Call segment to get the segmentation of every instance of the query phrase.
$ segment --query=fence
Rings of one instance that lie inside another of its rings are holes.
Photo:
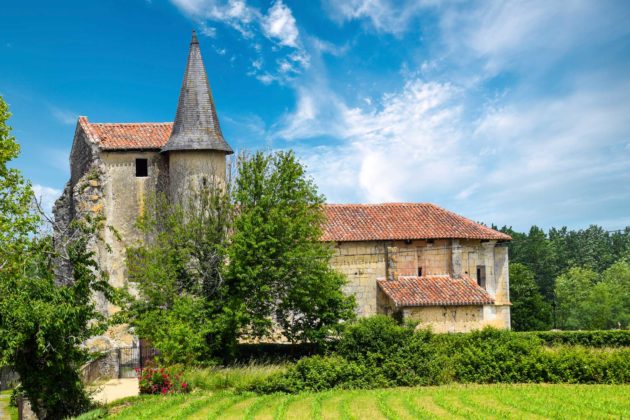
[[[94,360],[85,365],[82,370],[82,377],[85,382],[90,383],[100,379],[129,378],[137,377],[136,369],[142,369],[159,354],[159,350],[149,346],[145,345],[141,342],[140,346],[136,347],[123,347],[114,349],[107,352],[97,359]]]
[[[19,375],[12,368],[8,367],[2,367],[0,370],[0,391],[2,391],[13,388],[19,381]]]

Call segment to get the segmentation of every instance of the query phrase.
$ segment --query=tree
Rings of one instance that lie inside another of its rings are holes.
[[[341,322],[353,317],[354,299],[343,294],[344,277],[330,267],[329,262],[332,255],[332,247],[320,241],[324,216],[322,208],[325,199],[318,194],[313,181],[306,176],[304,169],[292,152],[280,152],[269,154],[258,152],[248,158],[242,157],[238,163],[238,174],[234,190],[235,205],[238,210],[234,225],[234,232],[229,252],[228,287],[234,310],[244,314],[243,328],[254,337],[269,337],[274,331],[274,322],[282,329],[282,334],[291,342],[320,342],[338,331]]]
[[[20,375],[21,387],[39,418],[63,418],[80,414],[90,406],[90,400],[80,380],[79,368],[89,357],[88,352],[80,347],[82,342],[103,329],[92,299],[93,291],[102,291],[106,297],[112,297],[111,291],[100,275],[92,254],[88,249],[88,242],[93,236],[97,225],[91,220],[78,221],[72,225],[72,232],[64,246],[72,271],[73,282],[62,287],[57,283],[53,269],[57,256],[51,237],[38,234],[41,215],[34,210],[30,186],[16,169],[8,169],[7,163],[18,155],[19,149],[5,122],[9,116],[6,104],[0,99],[0,257],[0,366],[11,366]]]
[[[29,183],[24,180],[18,169],[8,167],[8,163],[19,156],[20,147],[11,133],[11,127],[6,123],[11,115],[4,99],[0,95],[0,271],[6,274],[13,273],[20,268],[15,257],[25,251],[29,244],[29,239],[38,227],[39,219],[33,211],[33,194]]]
[[[150,340],[161,352],[162,361],[166,363],[183,363],[190,362],[207,363],[219,357],[228,357],[235,344],[235,322],[227,304],[226,287],[224,279],[226,249],[233,211],[229,198],[229,186],[217,181],[201,186],[191,185],[185,202],[171,203],[165,196],[159,195],[138,222],[138,226],[148,240],[127,249],[127,261],[130,280],[137,285],[140,297],[131,304],[131,321],[139,335]]]
[[[610,267],[601,275],[601,279],[591,290],[585,301],[580,304],[580,311],[582,315],[582,323],[581,328],[596,329],[626,328],[630,323],[630,265],[624,261],[619,261]]]
[[[535,281],[533,272],[525,265],[518,263],[512,263],[509,268],[510,282],[510,299],[512,304],[511,311],[511,325],[513,330],[518,331],[533,331],[550,329],[551,324],[551,307],[549,303],[545,301],[539,291]]]
[[[586,315],[583,310],[584,304],[589,298],[593,288],[599,281],[597,273],[589,269],[585,268],[574,267],[563,274],[556,279],[556,287],[555,292],[557,304],[556,315],[558,328],[567,329],[576,329],[583,328],[585,324]]]

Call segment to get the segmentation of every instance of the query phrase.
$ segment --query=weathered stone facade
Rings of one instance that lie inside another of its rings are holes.
[[[507,247],[494,241],[446,239],[429,240],[381,241],[341,242],[336,243],[332,265],[347,277],[348,283],[345,289],[346,293],[353,294],[357,302],[357,314],[362,317],[377,314],[393,315],[397,310],[406,319],[420,322],[420,326],[431,326],[435,332],[460,332],[483,328],[488,325],[498,328],[509,329],[510,325],[509,281],[508,268]],[[447,274],[456,278],[465,274],[475,280],[485,270],[485,289],[495,300],[493,305],[461,306],[429,306],[396,308],[392,301],[378,288],[377,279],[382,278],[393,280],[401,276],[422,276]]]

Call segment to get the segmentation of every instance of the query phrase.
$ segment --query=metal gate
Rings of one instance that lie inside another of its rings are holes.
[[[159,354],[158,350],[149,346],[144,346],[142,344],[138,347],[125,347],[116,349],[118,362],[118,378],[132,378],[137,376],[136,369],[142,369]]]

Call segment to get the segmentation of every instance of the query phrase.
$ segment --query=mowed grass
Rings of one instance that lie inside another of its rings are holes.
[[[261,395],[228,391],[212,393],[202,392],[172,396],[143,396],[122,406],[111,406],[109,418],[126,419],[296,419],[384,419],[453,418],[487,419],[492,418],[529,418],[533,419],[552,418],[618,418],[630,418],[630,385],[562,385],[526,384],[522,385],[461,385],[415,388],[397,388],[378,390],[337,390],[318,393]]]

